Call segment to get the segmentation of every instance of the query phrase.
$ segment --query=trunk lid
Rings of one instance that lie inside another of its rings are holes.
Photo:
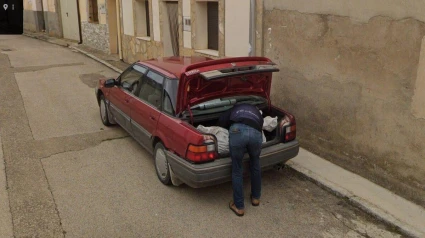
[[[178,94],[178,102],[176,112],[179,113],[197,104],[214,99],[232,96],[252,95],[259,96],[266,98],[270,105],[270,94],[272,75],[273,72],[277,72],[280,70],[269,59],[261,57],[242,57],[240,58],[230,58],[219,60],[213,60],[189,66],[182,75],[179,83]]]

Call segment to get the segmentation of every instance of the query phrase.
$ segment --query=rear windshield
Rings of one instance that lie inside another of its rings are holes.
[[[193,106],[191,108],[193,115],[201,115],[213,113],[223,112],[233,107],[235,104],[244,103],[255,105],[260,107],[264,104],[267,104],[267,99],[259,96],[247,95],[242,96],[236,96],[221,98],[216,99],[207,101]]]

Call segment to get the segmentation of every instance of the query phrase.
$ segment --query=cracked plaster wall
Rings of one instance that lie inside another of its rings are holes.
[[[294,1],[265,1],[263,45],[265,56],[270,58],[280,66],[281,72],[275,74],[272,90],[272,99],[274,103],[294,113],[297,119],[298,134],[302,146],[405,197],[425,207],[425,120],[414,116],[412,112],[412,103],[415,93],[422,40],[425,34],[425,24],[422,19],[409,17],[394,13],[391,17],[375,15],[364,9],[371,17],[347,16],[337,9],[318,7],[319,13],[310,12]],[[425,4],[421,4],[422,10],[425,10]]]

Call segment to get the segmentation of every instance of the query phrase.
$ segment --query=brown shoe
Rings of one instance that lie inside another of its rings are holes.
[[[229,207],[237,216],[243,216],[244,214],[244,209],[238,209],[232,200],[231,202],[230,200]]]
[[[253,198],[251,194],[251,204],[254,206],[259,206],[260,202],[260,200],[258,199]]]

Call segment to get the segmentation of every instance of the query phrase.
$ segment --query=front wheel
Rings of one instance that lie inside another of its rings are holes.
[[[166,156],[165,148],[161,142],[158,142],[155,147],[154,152],[155,167],[158,178],[164,185],[171,185],[172,183],[171,178],[170,169]]]
[[[110,126],[113,124],[110,121],[108,110],[106,104],[105,99],[103,95],[101,95],[100,98],[100,115],[102,122],[105,126]]]

